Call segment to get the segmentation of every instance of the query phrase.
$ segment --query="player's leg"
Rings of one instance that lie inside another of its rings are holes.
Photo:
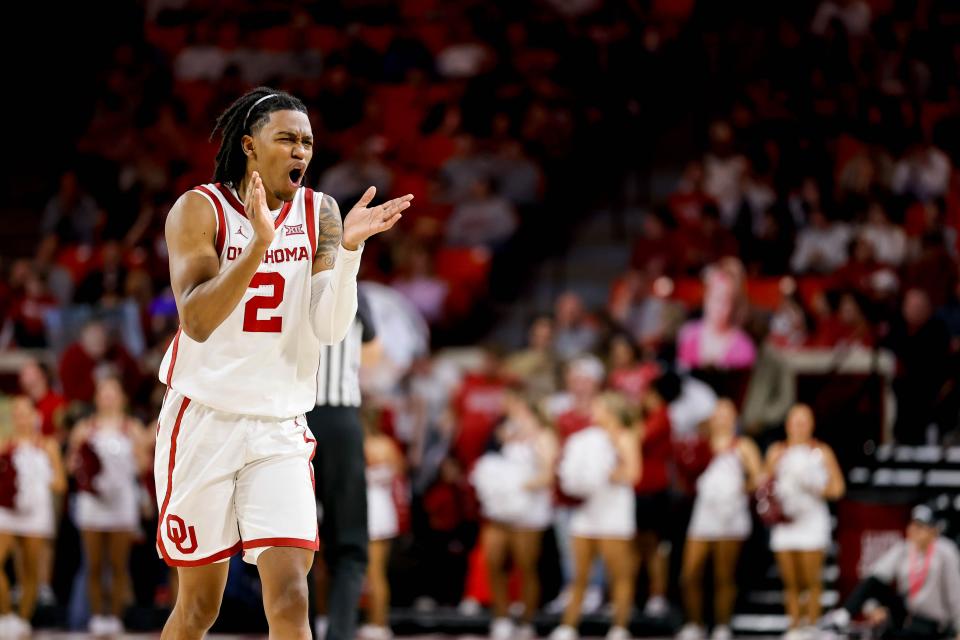
[[[262,585],[264,609],[270,630],[269,635],[271,639],[296,640],[310,640],[312,636],[308,620],[309,602],[307,575],[313,562],[314,551],[291,547],[272,547],[262,551],[257,558],[257,565]]]
[[[795,552],[789,551],[780,551],[775,554],[783,588],[785,610],[790,620],[790,628],[798,628],[800,624],[799,583],[800,578],[798,574],[800,569],[795,559]]]
[[[610,582],[611,602],[613,606],[613,626],[626,627],[629,623],[634,594],[634,587],[636,562],[633,556],[633,540],[606,539],[599,541],[599,550],[604,562]]]
[[[808,624],[816,624],[821,616],[822,571],[825,553],[821,550],[799,552],[800,566],[803,576],[803,583],[805,587],[807,600],[806,607],[806,618]]]
[[[573,575],[570,585],[570,599],[562,617],[562,625],[576,627],[579,623],[584,596],[591,576],[591,572],[597,547],[597,540],[573,536],[570,541],[573,560]]]
[[[684,547],[681,575],[682,597],[688,621],[694,624],[703,625],[703,571],[711,549],[711,542],[706,540],[688,539]]]
[[[198,640],[204,637],[217,618],[228,573],[229,563],[223,562],[195,567],[177,567],[178,585],[178,593],[175,605],[162,631],[161,640]]]
[[[485,523],[481,536],[481,543],[485,559],[492,602],[492,614],[494,618],[502,618],[506,616],[509,603],[507,562],[509,547],[509,532],[505,526],[493,522]]]
[[[715,542],[714,567],[714,598],[715,624],[722,625],[730,625],[737,595],[736,580],[736,570],[742,542],[738,540],[724,540]]]
[[[11,613],[11,600],[9,579],[5,570],[0,570],[0,614],[6,615]],[[15,540],[14,535],[7,533],[0,533],[0,568],[5,567]]]
[[[257,565],[263,585],[264,606],[272,638],[309,638],[307,576],[318,546],[318,521],[312,475],[311,459],[315,444],[302,417],[283,421],[244,419],[254,423],[245,425],[247,432],[246,465],[236,474],[235,503],[245,561]],[[330,616],[355,616],[357,603],[353,602],[346,613],[336,610],[332,604],[327,611]]]
[[[323,540],[323,550],[328,576],[328,621],[327,640],[353,640],[356,628],[356,613],[368,561],[367,516],[365,464],[363,445],[363,432],[357,407],[332,407],[320,406],[305,415],[317,445],[314,461],[316,490],[323,512],[320,534]]]
[[[20,539],[23,552],[23,571],[20,581],[20,591],[19,614],[21,618],[28,621],[32,619],[36,606],[40,577],[42,555],[47,542],[44,538],[30,537],[25,537]]]
[[[368,623],[378,627],[386,627],[388,622],[388,614],[390,599],[390,589],[387,577],[387,567],[391,544],[391,540],[372,540],[369,546],[369,560],[367,572],[368,584]]]
[[[86,577],[88,598],[92,615],[96,616],[105,615],[106,611],[104,606],[102,582],[105,538],[106,534],[100,531],[88,530],[82,530],[81,534],[86,560],[86,567],[87,573]]]
[[[540,605],[540,584],[538,568],[543,531],[534,530],[512,530],[511,535],[511,544],[514,561],[520,572],[522,583],[522,599],[524,606],[523,623],[531,623]]]
[[[111,596],[110,600],[111,614],[119,619],[122,619],[130,587],[129,568],[129,563],[131,544],[131,533],[124,531],[117,531],[109,533],[107,538],[109,547],[109,560],[111,580]]]

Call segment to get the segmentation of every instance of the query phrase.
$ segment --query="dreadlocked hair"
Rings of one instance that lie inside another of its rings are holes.
[[[221,142],[216,158],[213,181],[237,187],[246,172],[247,158],[242,147],[242,139],[244,135],[252,135],[262,127],[268,120],[270,112],[284,110],[292,110],[307,113],[307,109],[301,100],[285,92],[266,87],[259,87],[250,91],[232,103],[218,118],[211,136],[211,141],[220,132]]]

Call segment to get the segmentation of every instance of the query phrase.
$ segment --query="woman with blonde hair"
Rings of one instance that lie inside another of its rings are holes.
[[[791,408],[786,421],[786,440],[772,445],[767,454],[767,472],[774,478],[775,495],[779,499],[786,521],[773,526],[771,533],[771,548],[775,555],[784,587],[785,608],[790,619],[790,628],[784,637],[789,640],[804,638],[820,618],[821,608],[822,571],[825,553],[831,539],[831,524],[827,500],[838,500],[845,493],[845,482],[834,452],[829,446],[814,439],[815,419],[811,408],[805,404],[796,404]]]
[[[582,498],[582,502],[574,507],[570,526],[574,564],[570,601],[562,617],[561,624],[551,635],[551,640],[576,640],[581,608],[594,560],[598,556],[602,558],[607,572],[613,608],[613,621],[607,636],[607,640],[626,640],[631,636],[627,628],[634,596],[634,575],[636,565],[633,546],[636,533],[634,486],[642,472],[639,440],[633,413],[624,398],[619,394],[608,392],[596,398],[592,408],[593,426],[571,436],[565,444],[559,469],[560,484],[565,493]]]
[[[3,477],[2,490],[4,506],[0,506],[0,567],[4,566],[11,552],[18,545],[21,555],[17,568],[20,596],[17,614],[12,614],[10,588],[5,571],[0,570],[0,637],[28,637],[31,631],[30,622],[36,606],[44,548],[55,535],[54,493],[63,493],[66,488],[66,479],[58,444],[53,438],[41,436],[41,419],[28,396],[15,396],[11,403],[11,419],[13,430],[11,437],[0,449],[0,473]]]
[[[681,578],[684,604],[688,621],[677,636],[679,640],[700,640],[705,637],[703,609],[703,573],[707,561],[712,555],[714,572],[714,627],[711,637],[715,640],[728,640],[733,637],[730,627],[736,596],[735,574],[741,546],[751,533],[752,525],[749,494],[759,483],[763,465],[759,450],[754,442],[737,434],[737,409],[731,400],[724,398],[717,403],[714,413],[707,423],[707,436],[712,454],[710,463],[697,480],[697,491],[683,555]]]

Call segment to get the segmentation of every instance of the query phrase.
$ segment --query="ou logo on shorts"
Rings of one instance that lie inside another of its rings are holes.
[[[187,526],[182,518],[173,514],[169,514],[166,519],[166,530],[168,538],[171,540],[179,551],[184,554],[190,554],[196,551],[198,545],[194,526]],[[189,546],[184,545],[189,541]]]

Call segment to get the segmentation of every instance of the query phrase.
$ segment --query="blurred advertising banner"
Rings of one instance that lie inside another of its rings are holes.
[[[840,571],[838,587],[842,598],[846,597],[857,583],[865,576],[874,562],[889,549],[903,538],[910,515],[910,504],[889,504],[851,500],[842,500],[838,506],[837,515],[838,564]]]

